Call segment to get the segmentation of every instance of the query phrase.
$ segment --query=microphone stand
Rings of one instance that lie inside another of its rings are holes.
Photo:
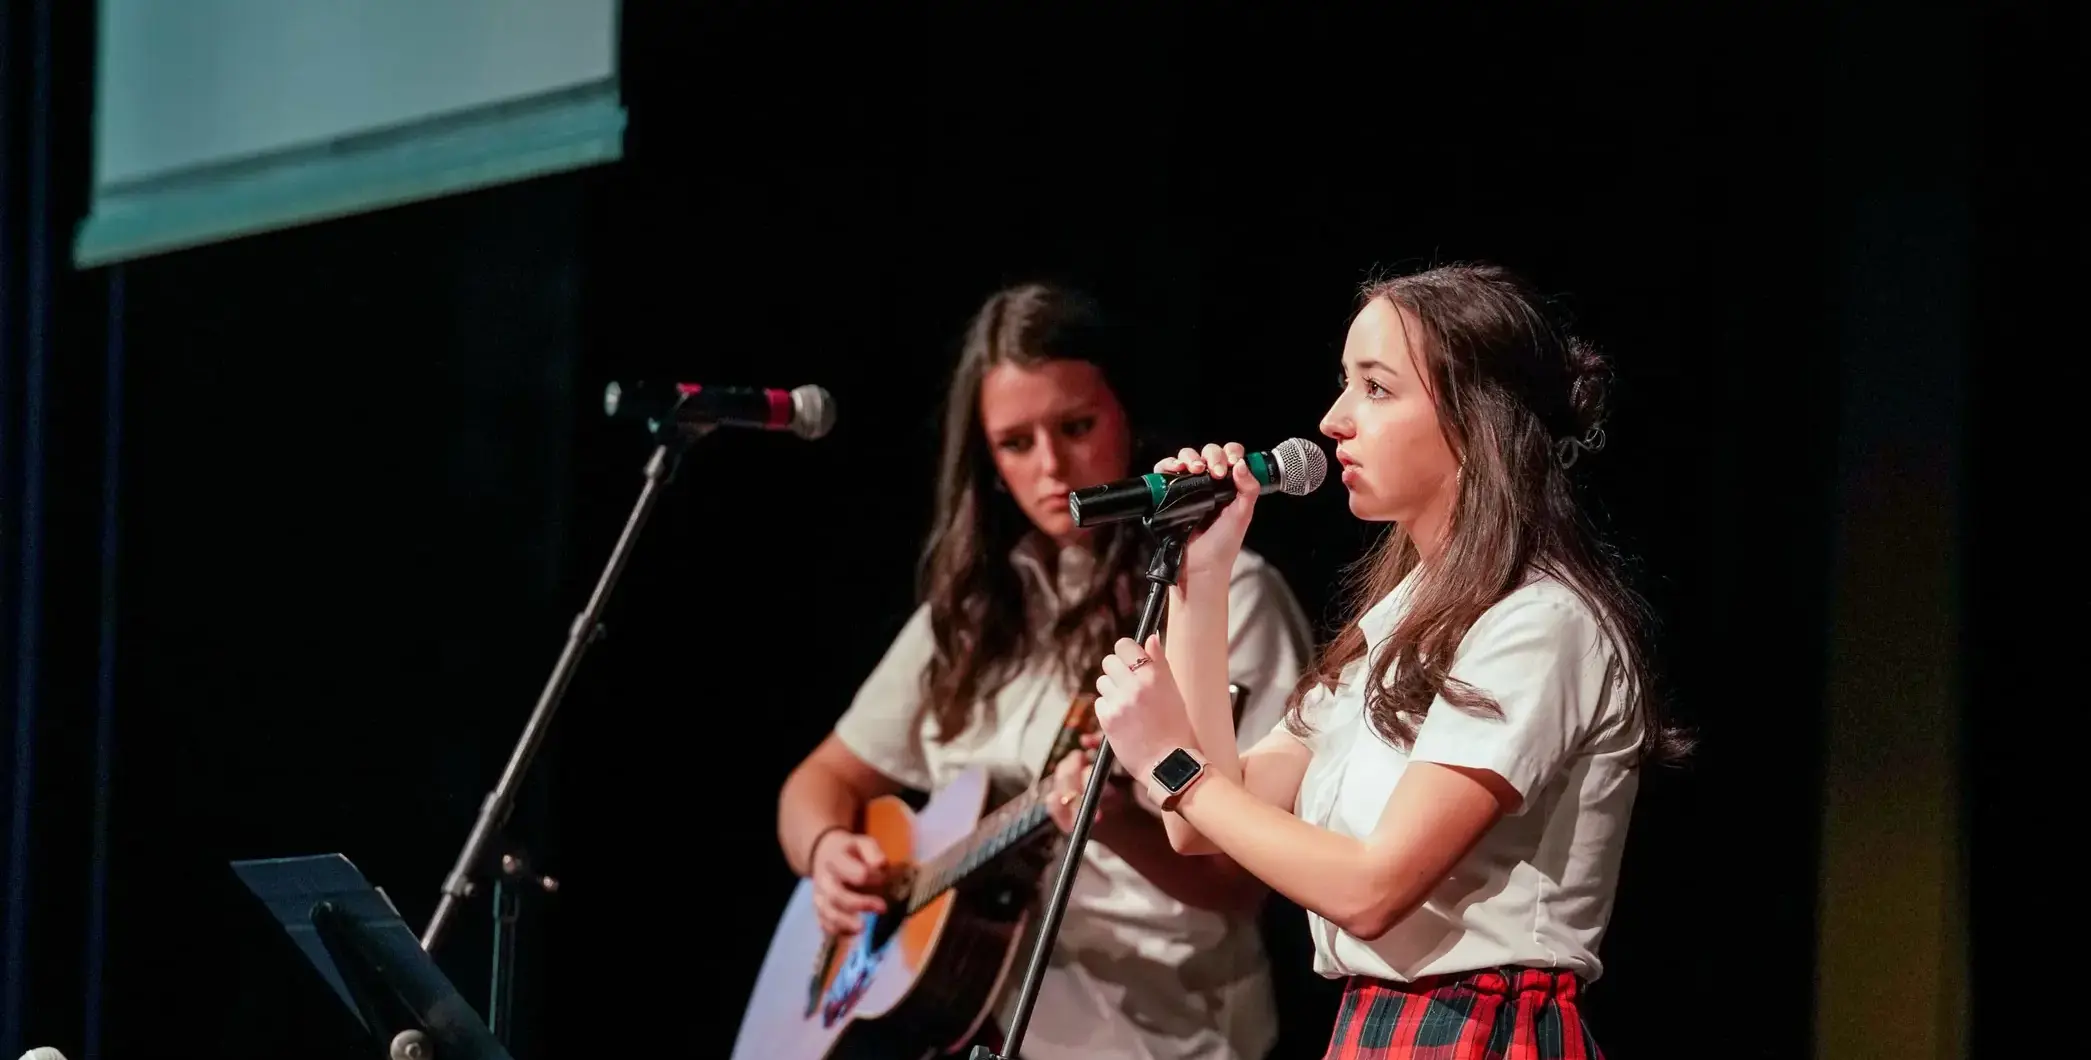
[[[424,951],[433,951],[463,900],[479,891],[479,876],[490,877],[493,891],[493,954],[486,1025],[502,1045],[509,1044],[515,944],[521,891],[525,884],[548,893],[558,890],[557,880],[534,874],[524,850],[511,844],[494,856],[495,837],[508,821],[522,777],[530,767],[586,649],[603,634],[600,617],[664,486],[672,481],[688,446],[714,428],[681,424],[673,409],[648,424],[657,446],[644,468],[645,479],[634,507],[587,602],[570,628],[570,634],[498,781],[482,804],[481,812],[441,890],[439,901],[419,943]]]
[[[1018,1060],[1036,998],[1088,841],[1090,828],[1115,760],[1108,739],[1100,739],[1089,779],[1072,828],[1051,895],[1043,911],[1040,933],[1035,943],[1000,1054],[984,1045],[974,1045],[967,1060]],[[1160,625],[1168,588],[1177,582],[1184,550],[1190,531],[1216,507],[1208,502],[1187,510],[1161,511],[1142,520],[1157,541],[1144,577],[1151,584],[1133,639],[1143,646]]]

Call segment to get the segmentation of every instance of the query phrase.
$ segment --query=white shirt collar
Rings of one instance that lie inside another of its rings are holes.
[[[1034,533],[1025,537],[1010,553],[1010,560],[1028,581],[1030,587],[1058,607],[1078,599],[1089,590],[1096,575],[1095,557],[1087,548],[1080,545],[1056,546],[1042,535]],[[1048,555],[1052,562],[1052,570],[1049,576],[1046,565]]]
[[[1377,645],[1391,635],[1406,611],[1422,569],[1420,564],[1415,567],[1391,590],[1361,616],[1357,623],[1365,638],[1368,647]]]

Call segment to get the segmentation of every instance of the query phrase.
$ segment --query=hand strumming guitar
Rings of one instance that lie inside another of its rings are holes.
[[[1055,768],[1047,800],[1048,815],[1063,834],[1071,833],[1080,803],[1086,789],[1100,734],[1092,733],[1082,737],[1080,749],[1065,756]],[[1100,798],[1096,819],[1091,826],[1091,837],[1107,846],[1111,825],[1125,810],[1126,793],[1123,785],[1114,779],[1105,786]]]
[[[824,834],[816,841],[810,858],[816,916],[825,930],[835,936],[850,936],[863,929],[865,913],[883,913],[887,906],[882,896],[889,869],[884,853],[875,840],[868,836],[836,830]]]

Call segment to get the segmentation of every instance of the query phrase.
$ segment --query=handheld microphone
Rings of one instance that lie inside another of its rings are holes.
[[[1158,528],[1198,519],[1230,502],[1237,493],[1232,478],[1216,479],[1209,473],[1151,473],[1069,493],[1069,508],[1077,527],[1089,527],[1143,518]],[[1317,446],[1301,438],[1291,438],[1267,451],[1246,453],[1244,461],[1259,483],[1289,495],[1305,495],[1320,487],[1327,472],[1327,455]]]
[[[782,389],[703,385],[688,383],[660,384],[610,382],[604,390],[604,412],[611,418],[641,418],[655,429],[665,420],[692,427],[732,427],[789,431],[808,440],[821,438],[832,429],[836,417],[831,396],[823,387],[807,385],[788,391]]]

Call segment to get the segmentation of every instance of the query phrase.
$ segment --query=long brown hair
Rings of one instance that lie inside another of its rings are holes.
[[[1368,665],[1367,712],[1376,731],[1396,746],[1409,746],[1436,697],[1464,711],[1500,717],[1501,707],[1485,692],[1449,676],[1455,651],[1475,621],[1537,571],[1558,578],[1596,613],[1616,653],[1614,678],[1638,724],[1642,759],[1674,762],[1689,751],[1690,737],[1664,722],[1648,647],[1652,612],[1623,576],[1621,556],[1607,545],[1578,502],[1570,457],[1600,446],[1610,367],[1597,350],[1573,334],[1528,282],[1497,265],[1473,264],[1441,267],[1366,284],[1359,308],[1385,298],[1422,332],[1419,352],[1442,429],[1461,467],[1449,532],[1440,557],[1418,576],[1406,614]],[[1345,668],[1369,649],[1356,619],[1400,584],[1421,561],[1415,541],[1397,525],[1352,569],[1347,610],[1350,618],[1294,692],[1285,721],[1292,732],[1307,733],[1301,700],[1315,686],[1336,687]]]
[[[1000,484],[980,420],[979,397],[983,377],[1000,364],[1029,366],[1052,360],[1076,359],[1096,365],[1128,411],[1118,366],[1128,352],[1126,335],[1104,318],[1091,298],[1069,287],[1030,282],[999,291],[984,301],[968,328],[946,400],[934,523],[923,556],[921,592],[929,607],[935,653],[924,677],[929,709],[938,724],[938,742],[947,742],[970,727],[977,704],[1001,689],[1042,646],[1055,648],[1055,662],[1077,683],[1131,626],[1134,578],[1145,567],[1147,547],[1136,526],[1102,528],[1090,533],[1097,575],[1082,598],[1065,604],[1041,638],[1033,637],[1020,577],[1009,556],[1035,527]]]

